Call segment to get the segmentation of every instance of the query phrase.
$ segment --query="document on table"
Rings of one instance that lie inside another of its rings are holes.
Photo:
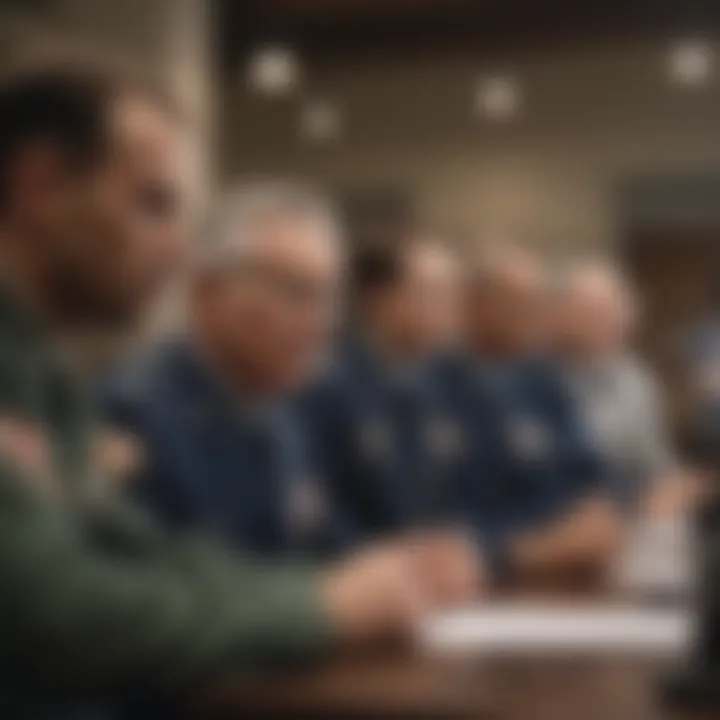
[[[675,610],[598,606],[551,606],[539,604],[498,605],[477,606],[471,609],[438,615],[427,620],[420,630],[421,644],[430,651],[445,652],[470,652],[481,654],[582,653],[627,653],[673,655],[682,651],[689,643],[693,628],[692,614],[686,610]]]

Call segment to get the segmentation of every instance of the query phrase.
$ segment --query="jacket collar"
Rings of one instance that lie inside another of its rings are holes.
[[[280,407],[282,402],[274,400],[252,404],[248,401],[215,369],[199,347],[189,336],[183,336],[173,340],[169,349],[171,356],[171,365],[180,382],[201,398],[206,407],[211,407],[221,414],[233,417],[241,423],[259,427],[272,425],[281,413]]]
[[[431,358],[405,363],[393,363],[379,348],[366,338],[352,340],[345,348],[343,354],[347,362],[366,378],[375,384],[387,388],[412,390],[422,393],[427,387],[430,380],[430,369],[432,362]]]

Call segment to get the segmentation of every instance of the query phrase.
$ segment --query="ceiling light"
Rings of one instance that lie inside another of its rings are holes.
[[[514,119],[519,113],[523,105],[522,89],[518,81],[510,76],[495,76],[486,78],[480,81],[476,89],[475,98],[475,109],[482,116],[489,120],[498,121],[506,121]]]
[[[710,46],[706,43],[695,41],[685,41],[674,46],[671,50],[669,58],[669,69],[671,80],[678,84],[689,86],[700,86],[707,85],[712,79],[714,74],[715,54]]]
[[[247,77],[249,85],[256,91],[269,96],[277,96],[286,95],[296,88],[300,80],[300,63],[298,57],[290,48],[282,46],[268,46],[254,51],[249,59],[247,69]]]
[[[315,142],[326,142],[336,139],[341,133],[342,119],[340,111],[336,104],[327,100],[319,100],[308,103],[302,110],[300,121],[300,132],[305,139]]]

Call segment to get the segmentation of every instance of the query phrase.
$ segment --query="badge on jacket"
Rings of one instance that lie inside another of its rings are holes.
[[[358,429],[358,447],[361,454],[364,458],[375,462],[386,461],[390,456],[392,452],[392,432],[389,424],[382,418],[374,418],[364,422]]]
[[[460,458],[465,451],[463,433],[459,424],[448,418],[440,417],[429,421],[425,427],[425,440],[426,446],[432,456],[443,461],[451,461]]]
[[[314,478],[304,477],[293,481],[289,489],[288,511],[291,524],[293,529],[303,534],[311,533],[323,523],[327,510],[324,496],[318,483]]]
[[[525,415],[514,418],[511,422],[509,430],[510,436],[510,445],[513,452],[519,458],[532,460],[542,458],[550,452],[552,445],[552,435],[546,424],[539,420],[530,416]]]

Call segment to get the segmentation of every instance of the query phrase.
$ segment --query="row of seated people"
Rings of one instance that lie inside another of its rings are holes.
[[[441,237],[413,231],[392,242],[361,247],[347,263],[335,215],[325,201],[305,189],[282,183],[247,188],[230,195],[197,253],[190,280],[187,329],[127,359],[99,384],[99,402],[105,421],[131,439],[134,454],[128,490],[169,526],[207,531],[239,549],[270,557],[335,555],[372,540],[434,528],[472,538],[483,571],[491,581],[513,573],[542,573],[606,563],[621,537],[624,519],[657,508],[678,510],[688,496],[665,436],[657,393],[646,371],[624,352],[632,304],[621,279],[608,268],[586,265],[570,269],[553,282],[538,256],[508,245],[461,253]],[[338,327],[349,327],[335,343]]]

